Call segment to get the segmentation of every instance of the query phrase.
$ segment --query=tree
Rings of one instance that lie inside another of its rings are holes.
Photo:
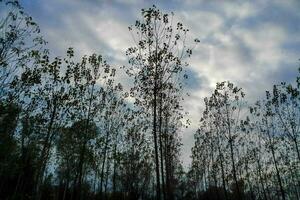
[[[0,21],[0,86],[1,96],[0,100],[7,98],[8,93],[15,92],[10,90],[10,86],[11,82],[17,78],[23,72],[25,67],[29,67],[30,64],[35,58],[39,51],[46,43],[41,36],[39,27],[32,19],[24,10],[18,1],[1,0],[0,5],[3,11],[4,12]]]
[[[162,13],[162,12],[154,6],[152,8],[146,9],[142,9],[142,20],[137,20],[134,26],[129,27],[136,45],[127,49],[126,55],[129,56],[129,63],[131,66],[127,69],[127,73],[131,76],[134,76],[134,86],[131,90],[135,95],[136,100],[135,104],[143,107],[142,109],[149,113],[149,109],[151,110],[152,120],[152,129],[154,149],[156,180],[156,198],[161,199],[161,177],[164,182],[164,179],[163,161],[159,159],[159,153],[163,160],[163,150],[161,138],[162,136],[161,129],[162,121],[161,116],[162,108],[162,104],[164,96],[164,91],[171,86],[172,88],[172,81],[169,81],[178,76],[183,76],[182,69],[188,65],[182,61],[183,59],[191,56],[193,50],[186,47],[186,35],[189,30],[182,27],[184,26],[179,22],[175,25],[173,25],[173,12],[171,15]],[[162,186],[164,197],[166,197],[164,186]]]

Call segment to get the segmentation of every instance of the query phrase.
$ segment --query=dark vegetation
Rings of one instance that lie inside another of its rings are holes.
[[[65,57],[54,57],[46,48],[46,43],[40,34],[38,25],[24,11],[17,1],[0,0],[0,4],[7,11],[6,15],[1,15],[0,28],[0,199],[75,199],[205,199],[210,200],[253,199],[300,199],[300,156],[299,149],[300,121],[300,78],[299,74],[296,83],[282,83],[274,86],[273,90],[265,92],[267,97],[250,106],[244,99],[245,95],[241,89],[228,82],[218,83],[211,97],[205,99],[205,107],[198,131],[195,134],[195,144],[192,150],[192,163],[188,171],[184,171],[179,158],[181,143],[179,132],[182,127],[188,126],[189,121],[184,121],[186,112],[182,109],[184,79],[188,78],[184,70],[189,66],[185,61],[192,55],[192,48],[188,48],[185,41],[189,31],[182,24],[173,21],[173,14],[164,14],[154,6],[148,9],[142,10],[142,18],[129,28],[135,44],[126,51],[129,61],[128,66],[122,68],[134,82],[133,87],[129,90],[125,89],[116,77],[118,73],[117,69],[107,63],[101,55],[94,54],[85,56],[80,59],[74,57],[74,49],[68,48]]]

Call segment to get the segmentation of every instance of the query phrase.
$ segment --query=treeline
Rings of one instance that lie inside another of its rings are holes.
[[[112,66],[100,55],[95,54],[84,56],[80,59],[76,57],[73,48],[69,48],[64,57],[52,55],[46,48],[46,43],[41,34],[38,26],[16,1],[0,0],[2,8],[0,27],[0,136],[0,199],[135,199],[183,199],[183,193],[179,191],[183,169],[179,157],[181,142],[178,133],[181,127],[186,125],[181,104],[183,100],[183,80],[187,78],[183,70],[188,64],[182,61],[193,53],[185,45],[185,38],[188,31],[182,24],[173,22],[173,14],[164,14],[155,7],[142,10],[142,19],[136,21],[135,25],[128,27],[132,34],[134,45],[126,51],[130,65],[122,68],[134,82],[133,87],[129,90],[119,82],[117,77],[120,72]]]
[[[193,184],[193,193],[197,196],[204,195],[207,199],[207,195],[211,195],[212,199],[261,199],[265,200],[274,199],[300,199],[300,156],[299,152],[300,132],[300,75],[299,73],[296,83],[281,83],[273,86],[272,91],[266,91],[266,97],[250,106],[244,99],[245,95],[241,88],[235,86],[229,82],[218,83],[214,92],[209,98],[205,98],[205,110],[200,121],[200,126],[195,135],[195,144],[192,150],[192,165],[188,175]]]
[[[186,173],[179,158],[182,144],[179,132],[190,124],[182,107],[185,96],[184,81],[188,77],[184,70],[188,67],[187,59],[192,55],[193,48],[187,46],[188,31],[181,22],[173,22],[173,13],[167,14],[154,7],[141,10],[142,18],[129,28],[133,44],[126,52],[129,64],[121,68],[110,65],[102,55],[93,54],[77,58],[73,48],[68,49],[65,56],[53,56],[41,34],[38,26],[17,1],[0,0],[1,7],[0,34],[0,199],[62,199],[162,199],[166,200],[179,199],[265,199],[300,199],[299,139],[300,125],[300,74],[296,83],[283,83],[274,86],[273,91],[267,92],[265,99],[251,105],[244,100],[245,95],[241,89],[228,82],[218,83],[211,97],[205,99],[205,107],[198,131],[195,134],[195,145],[192,149],[192,164]],[[119,82],[118,76],[124,71],[133,83],[131,88]],[[194,39],[196,45],[200,40]]]

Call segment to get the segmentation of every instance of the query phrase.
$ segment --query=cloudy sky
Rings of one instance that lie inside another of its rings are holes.
[[[251,102],[261,97],[267,89],[271,88],[272,84],[284,81],[294,81],[299,67],[300,49],[300,0],[254,0],[250,1],[192,0],[163,0],[157,1],[143,0],[23,0],[21,2],[25,9],[41,27],[42,32],[49,44],[49,49],[56,55],[63,55],[68,47],[74,47],[78,56],[93,53],[101,54],[113,65],[120,66],[128,64],[125,54],[126,48],[132,46],[133,42],[127,27],[133,24],[139,18],[141,9],[150,7],[154,4],[165,12],[174,12],[177,19],[190,29],[190,39],[199,38],[201,42],[195,50],[192,57],[189,61],[190,65],[189,73],[190,77],[186,90],[192,95],[187,98],[184,105],[192,122],[191,127],[183,131],[183,141],[184,145],[182,155],[183,162],[187,166],[189,162],[190,149],[193,144],[193,134],[196,129],[203,107],[203,98],[209,96],[218,81],[229,80],[245,89],[247,100]],[[126,82],[125,77],[121,77],[121,82]]]

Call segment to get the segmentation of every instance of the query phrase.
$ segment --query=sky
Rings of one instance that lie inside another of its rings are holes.
[[[272,89],[272,85],[284,81],[291,82],[295,80],[300,62],[300,0],[258,0],[244,1],[208,0],[162,0],[158,1],[146,0],[21,0],[21,4],[39,25],[42,33],[48,42],[48,47],[54,55],[64,55],[68,47],[74,47],[77,56],[81,56],[93,53],[102,54],[111,65],[118,66],[128,65],[128,60],[125,54],[126,49],[134,44],[127,27],[133,25],[137,19],[141,19],[141,9],[150,7],[154,4],[161,10],[167,13],[174,12],[176,20],[182,22],[190,31],[188,37],[192,40],[197,37],[201,41],[194,50],[191,59],[187,60],[190,64],[188,71],[189,79],[186,85],[186,90],[191,95],[185,98],[184,107],[189,113],[189,118],[192,123],[190,127],[182,130],[182,137],[183,147],[181,156],[184,166],[188,166],[190,162],[191,147],[193,146],[193,135],[197,128],[203,109],[204,104],[203,99],[211,94],[217,82],[230,81],[244,89],[247,101],[252,102],[262,97],[266,90]],[[126,83],[128,78],[124,76],[118,76],[120,82]]]

